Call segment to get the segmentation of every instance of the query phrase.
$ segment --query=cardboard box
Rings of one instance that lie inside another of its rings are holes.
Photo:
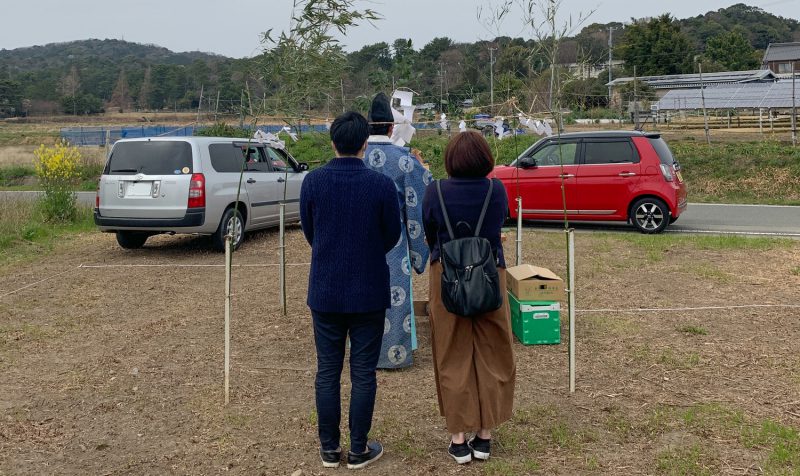
[[[561,301],[564,297],[564,284],[563,280],[550,270],[545,268],[524,264],[518,266],[507,268],[506,272],[507,278],[507,288],[521,301]]]
[[[549,344],[560,344],[560,303],[551,301],[520,301],[509,290],[508,295],[513,333],[521,343],[526,345]]]

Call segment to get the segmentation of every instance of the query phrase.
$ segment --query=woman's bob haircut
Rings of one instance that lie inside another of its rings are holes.
[[[445,149],[444,158],[445,169],[450,177],[459,178],[476,178],[485,177],[493,170],[495,162],[486,139],[477,131],[465,131],[456,135],[450,140]]]

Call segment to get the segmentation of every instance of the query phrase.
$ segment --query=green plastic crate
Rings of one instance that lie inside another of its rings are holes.
[[[519,301],[509,290],[508,294],[513,334],[525,345],[546,344],[560,344],[560,303],[555,301]]]

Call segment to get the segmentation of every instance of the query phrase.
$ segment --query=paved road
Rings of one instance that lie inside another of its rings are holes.
[[[708,204],[690,203],[687,209],[676,222],[666,229],[666,233],[697,233],[750,235],[761,236],[782,236],[800,239],[800,206],[739,205],[723,204]],[[570,223],[576,230],[587,231],[598,230],[628,232],[636,232],[631,226],[617,222],[596,222],[594,223]],[[530,226],[546,229],[561,229],[563,223],[525,222]]]
[[[768,235],[774,235],[800,237],[800,206],[735,205],[717,204],[696,204],[690,203],[686,210],[673,225],[667,228],[668,231],[697,233],[699,232]]]
[[[712,233],[800,237],[800,206],[737,205],[723,204],[706,204],[690,203],[686,211],[680,216],[678,221],[668,227],[666,232],[677,233]],[[605,230],[634,231],[632,227],[618,223],[604,223],[574,224],[578,230],[592,230],[601,229]],[[20,198],[33,199],[41,192],[0,192],[0,198]],[[78,192],[78,202],[82,204],[94,205],[95,192]],[[533,227],[558,228],[560,224],[553,223],[529,222]]]

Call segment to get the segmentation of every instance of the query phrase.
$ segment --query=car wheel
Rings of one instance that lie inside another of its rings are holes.
[[[116,231],[116,237],[117,241],[120,246],[125,249],[139,249],[144,245],[150,234],[146,232],[128,231]]]
[[[670,215],[667,205],[661,200],[657,198],[647,197],[637,200],[631,207],[630,219],[634,226],[641,232],[647,234],[653,234],[662,232],[669,223]]]
[[[232,250],[238,249],[242,242],[244,237],[244,224],[241,213],[233,208],[229,208],[224,213],[219,226],[217,230],[212,237],[214,248],[220,251],[224,251],[225,247],[225,236],[230,233],[232,236]]]

